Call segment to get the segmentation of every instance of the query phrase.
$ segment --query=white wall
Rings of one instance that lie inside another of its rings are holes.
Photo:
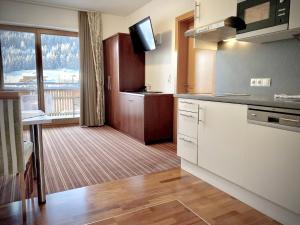
[[[0,0],[0,23],[5,24],[15,25],[36,27],[57,29],[59,30],[78,31],[78,12],[75,10],[71,10],[53,7],[35,5],[18,2],[14,2],[5,0]],[[126,30],[126,22],[125,18],[113,15],[103,14],[103,38],[107,38],[117,32],[128,32],[128,27]]]
[[[133,24],[146,17],[150,16],[152,20],[154,32],[163,34],[163,43],[154,51],[146,53],[146,84],[151,86],[152,90],[158,91],[171,92],[173,93],[175,88],[176,71],[177,59],[175,49],[175,18],[180,15],[193,9],[194,5],[194,0],[153,0],[127,17],[128,26]]]
[[[124,33],[128,33],[128,28],[126,18],[109,14],[102,14],[103,33],[103,39],[105,39],[119,32]]]
[[[78,14],[76,11],[51,7],[41,6],[16,2],[9,1],[5,0],[0,0],[0,23],[10,24],[15,25],[29,26],[46,28],[59,29],[73,31],[78,31]]]

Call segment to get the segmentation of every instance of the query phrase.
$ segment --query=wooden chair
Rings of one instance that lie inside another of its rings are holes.
[[[23,131],[21,118],[20,101],[20,97],[18,93],[14,92],[0,91],[0,176],[14,175],[18,174],[19,179],[20,183],[20,191],[22,207],[22,211],[23,221],[27,220],[26,219],[26,209],[25,178],[24,176],[27,162],[31,157],[33,151],[33,147],[32,143],[28,142],[24,144],[23,139]]]

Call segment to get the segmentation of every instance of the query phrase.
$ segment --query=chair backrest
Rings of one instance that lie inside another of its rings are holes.
[[[16,174],[16,173],[24,171],[23,148],[22,126],[20,104],[20,98],[18,93],[14,92],[0,91],[0,176]]]

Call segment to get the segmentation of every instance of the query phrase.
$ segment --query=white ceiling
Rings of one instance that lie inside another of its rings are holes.
[[[152,0],[15,0],[15,1],[28,3],[40,5],[51,6],[72,9],[81,10],[100,11],[104,13],[112,14],[122,16],[126,16],[133,12],[145,4],[151,1]]]

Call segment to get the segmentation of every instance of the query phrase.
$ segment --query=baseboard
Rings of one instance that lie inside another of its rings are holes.
[[[283,224],[288,225],[300,225],[300,215],[296,214],[257,195],[239,186],[228,181],[223,178],[216,175],[204,169],[185,160],[181,159],[181,168],[186,171],[199,178],[221,190],[243,202],[277,221]]]

